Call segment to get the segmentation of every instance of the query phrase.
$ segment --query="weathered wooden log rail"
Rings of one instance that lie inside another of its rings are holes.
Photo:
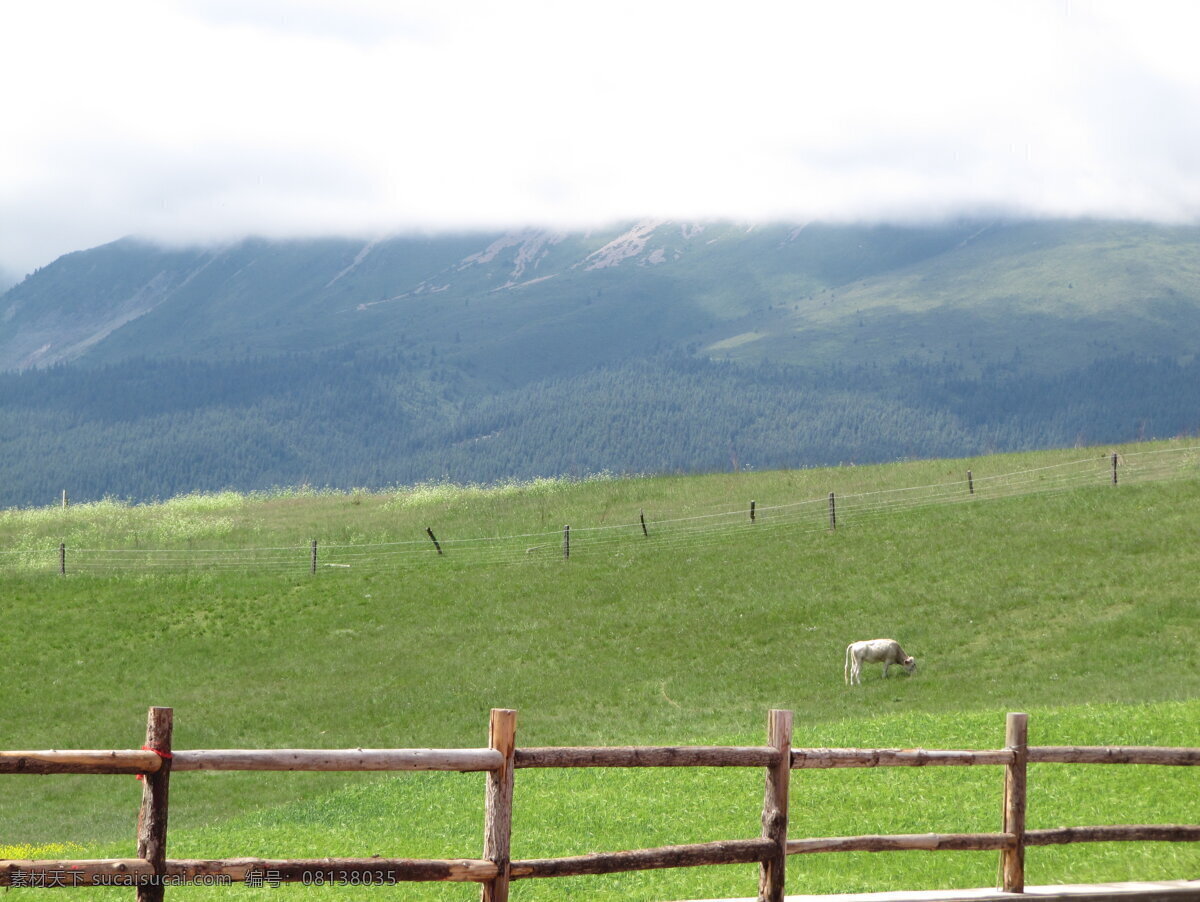
[[[145,746],[140,750],[0,751],[0,774],[139,774],[144,779],[136,858],[97,860],[0,860],[0,887],[130,886],[136,889],[138,900],[162,900],[167,885],[241,883],[252,885],[298,882],[313,885],[368,886],[417,881],[477,882],[485,902],[505,902],[511,880],[546,878],[724,864],[759,864],[759,900],[777,902],[783,898],[787,855],[860,851],[999,851],[1002,891],[1023,892],[1025,848],[1085,842],[1200,842],[1200,825],[1079,826],[1029,830],[1025,826],[1027,764],[1126,764],[1176,766],[1200,766],[1200,748],[1027,746],[1025,714],[1009,714],[1004,749],[988,750],[791,748],[792,718],[790,711],[770,711],[767,745],[744,747],[584,747],[516,748],[516,711],[494,709],[489,724],[489,747],[472,749],[385,749],[171,750],[172,712],[167,708],[150,708]],[[280,859],[166,859],[168,781],[172,772],[213,771],[433,771],[484,772],[487,778],[483,856],[445,860],[364,858]],[[509,855],[515,770],[565,767],[752,767],[766,769],[761,837],[544,859],[512,861]],[[978,766],[1004,766],[1003,821],[1000,832],[973,834],[916,834],[787,839],[789,775],[793,770],[860,767]]]
[[[246,771],[495,771],[504,759],[495,749],[479,749],[217,750],[182,750],[174,753],[171,768],[173,772],[203,770]],[[778,760],[778,750],[767,746],[753,747],[564,747],[515,749],[515,768],[770,767]],[[1015,754],[1007,749],[986,751],[954,750],[814,748],[791,750],[791,769],[818,769],[866,767],[1011,765]],[[155,752],[143,750],[0,751],[0,773],[55,774],[150,774],[158,772],[163,761]],[[1177,766],[1200,766],[1200,749],[1165,747],[1063,747],[1029,747],[1028,763],[1095,764],[1127,764]]]

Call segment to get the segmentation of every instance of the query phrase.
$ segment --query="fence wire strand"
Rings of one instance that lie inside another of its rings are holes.
[[[571,556],[617,555],[649,548],[670,550],[696,548],[784,530],[795,536],[823,533],[834,529],[830,514],[836,512],[836,529],[858,527],[919,510],[1037,495],[1061,494],[1088,485],[1101,485],[1114,481],[1111,453],[1021,470],[920,485],[848,492],[831,497],[805,498],[772,504],[745,503],[742,507],[698,514],[651,517],[614,524],[570,527]],[[563,532],[555,530],[475,537],[438,536],[436,547],[429,537],[381,542],[317,543],[315,563],[317,571],[379,572],[423,566],[505,566],[564,558]],[[312,545],[232,548],[66,548],[65,562],[68,573],[110,574],[146,570],[256,571],[285,573],[313,569]],[[1200,475],[1200,446],[1131,452],[1117,457],[1118,483],[1141,483]],[[61,570],[60,548],[0,549],[0,569]]]

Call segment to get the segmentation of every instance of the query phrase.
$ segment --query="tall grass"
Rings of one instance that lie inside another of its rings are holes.
[[[1061,492],[1109,481],[1108,454],[1086,448],[960,461],[937,461],[775,473],[714,474],[706,477],[545,479],[488,486],[433,483],[376,493],[320,491],[305,487],[242,496],[232,492],[182,496],[157,505],[127,505],[110,499],[90,506],[0,511],[0,569],[57,570],[59,541],[65,544],[72,573],[201,568],[290,571],[310,564],[309,542],[318,541],[322,567],[391,569],[431,563],[433,548],[425,529],[435,528],[445,555],[457,563],[490,564],[524,562],[528,554],[554,557],[559,551],[565,523],[573,527],[573,553],[608,555],[643,538],[642,521],[652,542],[695,545],[722,541],[731,529],[747,527],[749,499],[757,499],[757,530],[786,529],[795,535],[821,532],[827,525],[827,495],[836,491],[839,527],[858,527],[921,508]],[[1200,473],[1200,450],[1180,442],[1125,447],[1121,458],[1122,483],[1161,481]],[[974,468],[973,493],[969,494],[966,473]]]
[[[780,501],[895,489],[1019,471],[1091,456],[1102,474],[1101,450],[1071,450],[1010,457],[776,473],[551,482],[492,491],[441,488],[405,502],[399,493],[308,493],[180,499],[162,505],[77,507],[0,515],[0,547],[86,533],[110,549],[132,540],[220,548],[342,540],[399,541],[433,525],[445,540],[633,523],[643,508],[652,522],[744,509],[752,497],[767,511],[758,523],[669,536],[583,541],[570,557],[522,553],[502,564],[428,549],[419,566],[308,571],[303,554],[292,570],[260,572],[209,567],[56,574],[0,565],[0,716],[7,748],[126,748],[140,746],[147,705],[175,707],[177,748],[479,746],[490,706],[516,707],[519,744],[759,744],[768,707],[796,711],[796,745],[997,747],[1005,710],[1029,710],[1032,743],[1200,745],[1198,629],[1192,587],[1200,553],[1200,479],[1185,468],[1162,480],[994,495],[982,501],[898,506],[882,516],[851,512],[835,533],[771,514]],[[479,854],[482,783],[480,775],[180,774],[172,781],[171,856],[368,854],[460,856]],[[760,772],[519,772],[513,855],[524,857],[757,835]],[[795,773],[792,836],[998,828],[999,769]],[[139,785],[129,777],[5,777],[0,843],[77,843],[93,854],[130,854]],[[1158,768],[1041,768],[1031,774],[1030,824],[1199,821],[1195,774]],[[996,856],[970,853],[797,856],[791,863],[791,891],[990,884]],[[1187,876],[1200,862],[1192,848],[1111,844],[1029,852],[1031,881]],[[519,897],[656,899],[753,894],[753,867],[517,884]],[[842,685],[842,652],[848,640],[893,634],[921,661],[917,675],[883,680],[873,671],[852,691]],[[406,888],[391,897],[465,898],[471,887]],[[190,536],[169,524],[180,516],[196,524]]]

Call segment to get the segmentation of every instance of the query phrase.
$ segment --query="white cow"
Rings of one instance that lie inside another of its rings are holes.
[[[896,664],[902,666],[910,675],[916,668],[916,659],[905,653],[897,641],[893,639],[876,639],[853,642],[846,647],[844,678],[849,685],[861,684],[860,672],[863,663],[884,663],[883,676],[887,677],[889,665]]]

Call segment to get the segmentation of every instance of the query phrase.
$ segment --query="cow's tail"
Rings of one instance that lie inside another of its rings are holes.
[[[850,667],[851,649],[852,643],[846,647],[845,657],[844,678],[844,683],[849,684],[850,680]]]

